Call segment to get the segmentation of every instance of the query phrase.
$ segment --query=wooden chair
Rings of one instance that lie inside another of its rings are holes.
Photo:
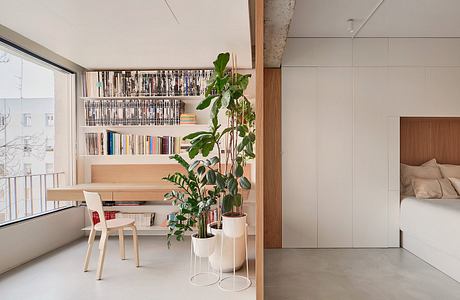
[[[134,219],[124,218],[120,218],[108,220],[105,219],[102,202],[99,193],[83,191],[91,222],[91,229],[88,241],[88,247],[84,264],[84,272],[88,270],[89,261],[91,256],[92,248],[95,239],[96,231],[101,231],[101,236],[99,246],[99,259],[96,277],[99,281],[101,278],[105,255],[107,240],[109,233],[116,231],[118,231],[119,237],[120,255],[121,259],[125,259],[124,233],[123,232],[124,228],[131,228],[133,236],[134,252],[136,267],[139,267],[139,252],[137,230]],[[97,212],[99,216],[100,222],[96,224],[93,223],[92,212]]]

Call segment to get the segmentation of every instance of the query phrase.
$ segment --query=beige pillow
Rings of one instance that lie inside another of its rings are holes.
[[[459,193],[460,195],[460,178],[449,178],[450,181],[454,187],[458,194]]]
[[[444,178],[460,178],[460,166],[458,165],[446,165],[440,164],[439,166],[441,173]]]
[[[440,183],[437,179],[412,178],[412,183],[413,189],[417,198],[428,199],[441,198],[442,196],[442,191]]]
[[[442,194],[442,198],[455,199],[459,197],[455,189],[448,178],[447,178],[438,179],[438,180],[441,186]]]
[[[415,194],[412,185],[412,179],[414,178],[435,179],[442,178],[441,173],[435,159],[433,159],[420,166],[412,166],[400,163],[401,188],[401,194],[405,196],[414,196]]]

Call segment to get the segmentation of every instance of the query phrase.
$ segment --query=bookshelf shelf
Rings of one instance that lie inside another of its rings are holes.
[[[157,128],[172,129],[181,128],[188,129],[192,129],[206,127],[206,128],[210,125],[206,124],[184,124],[182,125],[104,125],[92,126],[84,125],[80,126],[80,128],[85,129],[97,129],[101,130],[106,129],[117,129],[121,128],[132,129],[153,129]]]
[[[170,99],[191,100],[200,100],[204,99],[204,96],[183,96],[177,95],[179,96],[135,96],[115,97],[80,97],[81,100],[122,100],[141,99]]]

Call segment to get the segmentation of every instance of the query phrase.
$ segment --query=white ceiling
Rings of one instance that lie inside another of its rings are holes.
[[[0,0],[0,23],[72,61],[88,69],[129,68],[180,68],[211,67],[213,61],[219,52],[227,51],[237,53],[238,67],[252,68],[250,23],[248,4],[248,0],[166,0],[83,0]],[[168,3],[178,21],[167,7]]]
[[[460,0],[386,0],[375,14],[363,28],[357,37],[460,37]],[[294,15],[289,34],[290,37],[348,37],[352,35],[348,32],[346,20],[351,18],[356,20],[355,29],[359,26],[377,5],[382,0],[297,0]]]

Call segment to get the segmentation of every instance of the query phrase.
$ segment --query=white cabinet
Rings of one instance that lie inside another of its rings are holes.
[[[283,248],[306,248],[317,247],[317,148],[315,142],[317,138],[316,75],[316,68],[292,68],[287,72],[283,73],[282,102],[282,200],[283,212],[282,216],[283,222]]]
[[[318,211],[318,247],[352,247],[352,106],[352,78],[351,68],[322,68],[317,70],[317,138],[316,142],[317,154],[317,171],[318,185],[317,189]]]
[[[283,192],[283,247],[352,247],[352,109],[351,68],[330,68],[326,69],[306,68],[283,68],[282,102]],[[335,89],[329,88],[332,83]]]

